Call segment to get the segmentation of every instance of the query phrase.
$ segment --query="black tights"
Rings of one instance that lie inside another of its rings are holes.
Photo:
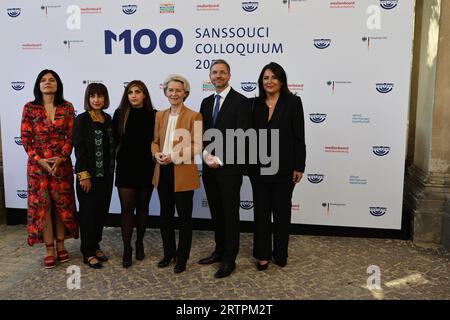
[[[118,188],[118,190],[121,206],[122,238],[125,249],[131,247],[131,240],[133,232],[133,228],[135,224],[137,229],[137,242],[142,242],[145,232],[147,219],[149,212],[149,204],[153,189],[153,187],[148,188],[135,189],[127,188]],[[135,209],[136,211],[136,223],[134,213]]]

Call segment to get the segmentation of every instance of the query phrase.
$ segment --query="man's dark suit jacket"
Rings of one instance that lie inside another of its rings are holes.
[[[237,165],[237,145],[234,143],[234,164],[230,163],[227,163],[226,155],[228,150],[226,150],[227,141],[226,136],[226,129],[242,129],[245,131],[250,127],[250,118],[251,112],[248,98],[237,92],[232,87],[222,104],[222,105],[214,126],[213,124],[212,115],[215,101],[214,94],[204,99],[201,104],[200,112],[203,118],[204,129],[205,131],[212,128],[218,129],[222,133],[223,139],[223,158],[220,159],[225,165],[216,169],[211,169],[203,162],[203,173],[206,170],[213,170],[215,174],[221,174],[225,175],[234,174],[244,174],[246,171],[246,164]],[[204,149],[212,141],[204,141]]]

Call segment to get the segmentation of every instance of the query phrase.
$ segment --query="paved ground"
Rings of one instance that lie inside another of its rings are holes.
[[[283,269],[272,263],[267,271],[257,271],[251,256],[252,234],[242,233],[241,249],[238,258],[236,271],[227,279],[215,279],[213,275],[218,265],[202,266],[195,263],[198,259],[209,254],[212,248],[213,233],[208,231],[194,231],[191,255],[186,272],[175,276],[172,265],[165,269],[159,269],[156,265],[162,254],[159,230],[149,229],[145,237],[146,260],[136,261],[130,269],[122,269],[121,264],[122,245],[119,228],[104,228],[103,250],[111,257],[105,268],[96,271],[82,264],[78,240],[70,240],[66,243],[72,260],[51,270],[44,270],[42,260],[45,251],[41,244],[30,248],[26,243],[26,226],[1,226],[0,228],[0,300],[9,299],[191,299],[199,300],[208,299],[292,300],[305,299],[450,299],[450,254],[434,249],[423,249],[415,247],[410,241],[337,237],[291,235],[289,262]],[[81,272],[80,289],[68,290],[67,285],[68,275],[67,268],[72,265],[79,266]],[[381,276],[381,289],[368,290],[368,266],[378,266]]]

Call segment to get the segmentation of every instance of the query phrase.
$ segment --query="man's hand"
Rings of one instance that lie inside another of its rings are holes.
[[[293,182],[295,183],[299,183],[301,181],[303,174],[303,172],[298,171],[294,170],[293,173]]]
[[[220,166],[220,164],[217,157],[210,154],[207,154],[203,156],[203,158],[206,164],[211,168],[219,168]]]

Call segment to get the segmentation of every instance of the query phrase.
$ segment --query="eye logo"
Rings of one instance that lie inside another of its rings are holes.
[[[249,201],[245,200],[240,202],[240,207],[245,210],[249,210],[253,208],[253,201]]]
[[[386,207],[369,207],[369,210],[370,214],[377,217],[382,216],[386,213],[387,209]]]
[[[27,197],[27,190],[17,190],[17,196],[22,199],[26,199]]]
[[[18,91],[22,90],[25,86],[25,82],[15,81],[17,82],[11,82],[11,85],[14,90]]]
[[[309,182],[316,184],[321,183],[324,179],[324,175],[322,174],[308,174],[307,177]]]
[[[398,3],[398,0],[380,0],[380,5],[383,9],[387,9],[388,10],[392,9],[396,7]]]
[[[14,137],[14,140],[17,145],[21,146],[22,144],[21,137]]]
[[[21,13],[21,8],[8,8],[7,11],[8,16],[13,18],[18,17]]]
[[[388,146],[373,146],[373,153],[378,156],[383,156],[387,155],[390,151],[390,147]]]
[[[386,94],[384,93],[388,93],[392,91],[394,87],[394,84],[392,83],[377,83],[376,86],[376,90],[381,93]]]
[[[314,123],[321,123],[325,121],[327,114],[315,113],[311,113],[313,114],[309,114],[310,120]]]
[[[252,12],[256,10],[258,8],[259,4],[258,2],[254,2],[248,1],[249,2],[245,1],[247,2],[242,2],[242,7],[244,11],[248,12]]]
[[[134,14],[137,10],[137,5],[123,5],[122,8],[123,13],[127,14],[125,15],[130,15]]]
[[[241,88],[246,92],[251,92],[255,90],[257,86],[257,83],[255,82],[241,82]]]
[[[331,43],[331,39],[314,39],[314,46],[318,49],[324,49],[329,47]]]

